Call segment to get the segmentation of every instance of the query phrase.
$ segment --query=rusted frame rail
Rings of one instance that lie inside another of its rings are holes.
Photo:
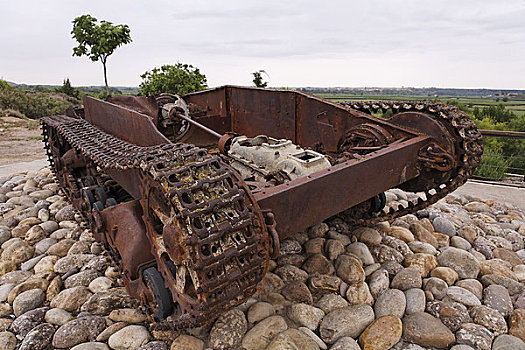
[[[417,159],[414,155],[431,139],[427,136],[419,136],[399,143],[396,148],[375,152],[360,160],[350,160],[314,174],[276,186],[255,194],[256,199],[262,209],[271,209],[276,215],[277,229],[281,238],[285,238],[310,226],[360,203],[381,192],[386,188],[392,188],[419,175],[416,165]],[[378,171],[377,164],[382,164],[383,171]]]

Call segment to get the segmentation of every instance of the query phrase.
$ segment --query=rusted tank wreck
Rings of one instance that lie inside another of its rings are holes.
[[[429,102],[357,102],[337,104],[299,92],[228,86],[180,96],[164,94],[154,97],[116,97],[104,102],[84,95],[82,109],[42,119],[43,134],[50,163],[61,187],[73,204],[87,219],[97,240],[103,243],[121,268],[128,293],[152,307],[158,327],[183,328],[202,324],[246,300],[266,273],[269,259],[279,255],[279,240],[335,215],[356,223],[388,220],[427,207],[464,183],[479,164],[482,151],[481,136],[473,122],[455,107]],[[385,207],[384,191],[395,187],[419,193],[418,199],[396,209]],[[387,120],[372,116],[387,111],[391,115]]]

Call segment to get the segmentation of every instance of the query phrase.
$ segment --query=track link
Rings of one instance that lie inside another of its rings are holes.
[[[42,118],[43,135],[51,165],[59,183],[74,204],[82,194],[79,187],[72,186],[80,176],[63,164],[61,156],[71,148],[88,162],[91,171],[106,171],[111,169],[140,171],[140,186],[142,197],[141,201],[148,238],[151,243],[158,268],[173,298],[175,311],[173,315],[153,326],[157,330],[181,329],[201,325],[244,301],[255,292],[256,285],[263,277],[268,267],[269,240],[262,214],[246,185],[219,157],[208,154],[206,150],[187,144],[164,144],[156,146],[142,147],[128,143],[104,132],[84,120],[62,116]],[[81,206],[76,206],[92,221],[91,213]]]
[[[456,166],[450,170],[446,181],[438,181],[443,175],[435,176],[436,172],[423,169],[420,176],[416,180],[419,184],[424,183],[425,187],[418,190],[424,193],[417,200],[409,201],[408,206],[396,209],[392,208],[386,208],[381,212],[371,213],[365,208],[359,206],[367,206],[368,202],[361,204],[342,213],[341,216],[346,220],[358,225],[368,225],[383,221],[392,221],[398,217],[419,211],[433,204],[465,183],[481,162],[481,156],[483,152],[482,137],[475,124],[466,113],[460,111],[457,107],[439,103],[424,101],[413,102],[391,101],[357,101],[355,102],[342,102],[341,105],[370,115],[391,110],[394,115],[404,112],[420,112],[431,116],[447,128],[453,137],[456,148],[455,162]],[[409,181],[400,187],[410,189],[414,187],[414,181]]]

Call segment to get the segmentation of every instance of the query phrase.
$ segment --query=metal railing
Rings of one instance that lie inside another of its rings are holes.
[[[513,154],[509,155],[493,154],[489,151],[483,154],[481,164],[473,178],[491,181],[503,181],[514,184],[518,186],[525,186],[525,154]],[[513,139],[512,142],[525,142],[525,132],[506,131],[496,130],[481,130],[482,135],[486,138],[495,137],[500,138]],[[525,147],[521,147],[521,149],[525,149]]]

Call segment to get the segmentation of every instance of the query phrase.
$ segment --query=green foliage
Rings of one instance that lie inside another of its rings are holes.
[[[0,83],[0,109],[4,111],[8,111],[8,114],[14,116],[27,116],[28,118],[35,119],[45,116],[63,113],[71,104],[78,105],[79,101],[64,94],[43,92],[24,91],[8,85]]]
[[[27,119],[27,117],[22,113],[17,110],[11,109],[1,109],[0,107],[0,117],[14,117],[22,119]]]
[[[164,65],[159,68],[154,67],[151,71],[147,71],[140,76],[143,80],[139,87],[138,95],[153,95],[161,93],[169,93],[182,95],[188,93],[203,90],[207,88],[207,83],[206,76],[200,72],[198,68],[187,64],[178,63],[175,65]]]
[[[97,19],[88,14],[78,17],[73,20],[73,28],[71,32],[73,38],[78,42],[78,46],[73,48],[73,56],[87,56],[93,61],[101,61],[104,69],[104,76],[107,94],[109,94],[109,89],[107,81],[106,65],[107,59],[119,46],[130,43],[132,40],[130,34],[130,30],[128,26],[122,24],[118,25],[114,25],[110,22],[102,20],[98,26]]]
[[[8,83],[4,80],[0,79],[0,91],[3,90],[9,89],[13,89],[15,87],[13,87]]]
[[[506,123],[510,121],[515,118],[515,114],[512,111],[505,109],[505,105],[500,104],[496,106],[490,106],[482,108],[474,107],[473,114],[476,119],[482,119],[488,117],[491,121],[499,123]]]
[[[269,77],[267,73],[263,70],[258,70],[260,71],[253,72],[252,74],[254,77],[253,82],[256,87],[266,88],[268,84],[268,82],[266,82],[263,80],[262,73],[266,74]]]
[[[60,87],[55,89],[56,92],[63,93],[69,96],[73,97],[77,99],[80,99],[80,91],[72,86],[70,82],[69,78],[66,78],[63,83],[64,84]]]
[[[501,180],[505,178],[505,173],[509,171],[506,168],[512,165],[512,160],[508,158],[503,157],[504,153],[499,144],[489,146],[485,145],[484,153],[482,156],[482,161],[480,166],[476,170],[475,175],[482,178],[490,180]]]

